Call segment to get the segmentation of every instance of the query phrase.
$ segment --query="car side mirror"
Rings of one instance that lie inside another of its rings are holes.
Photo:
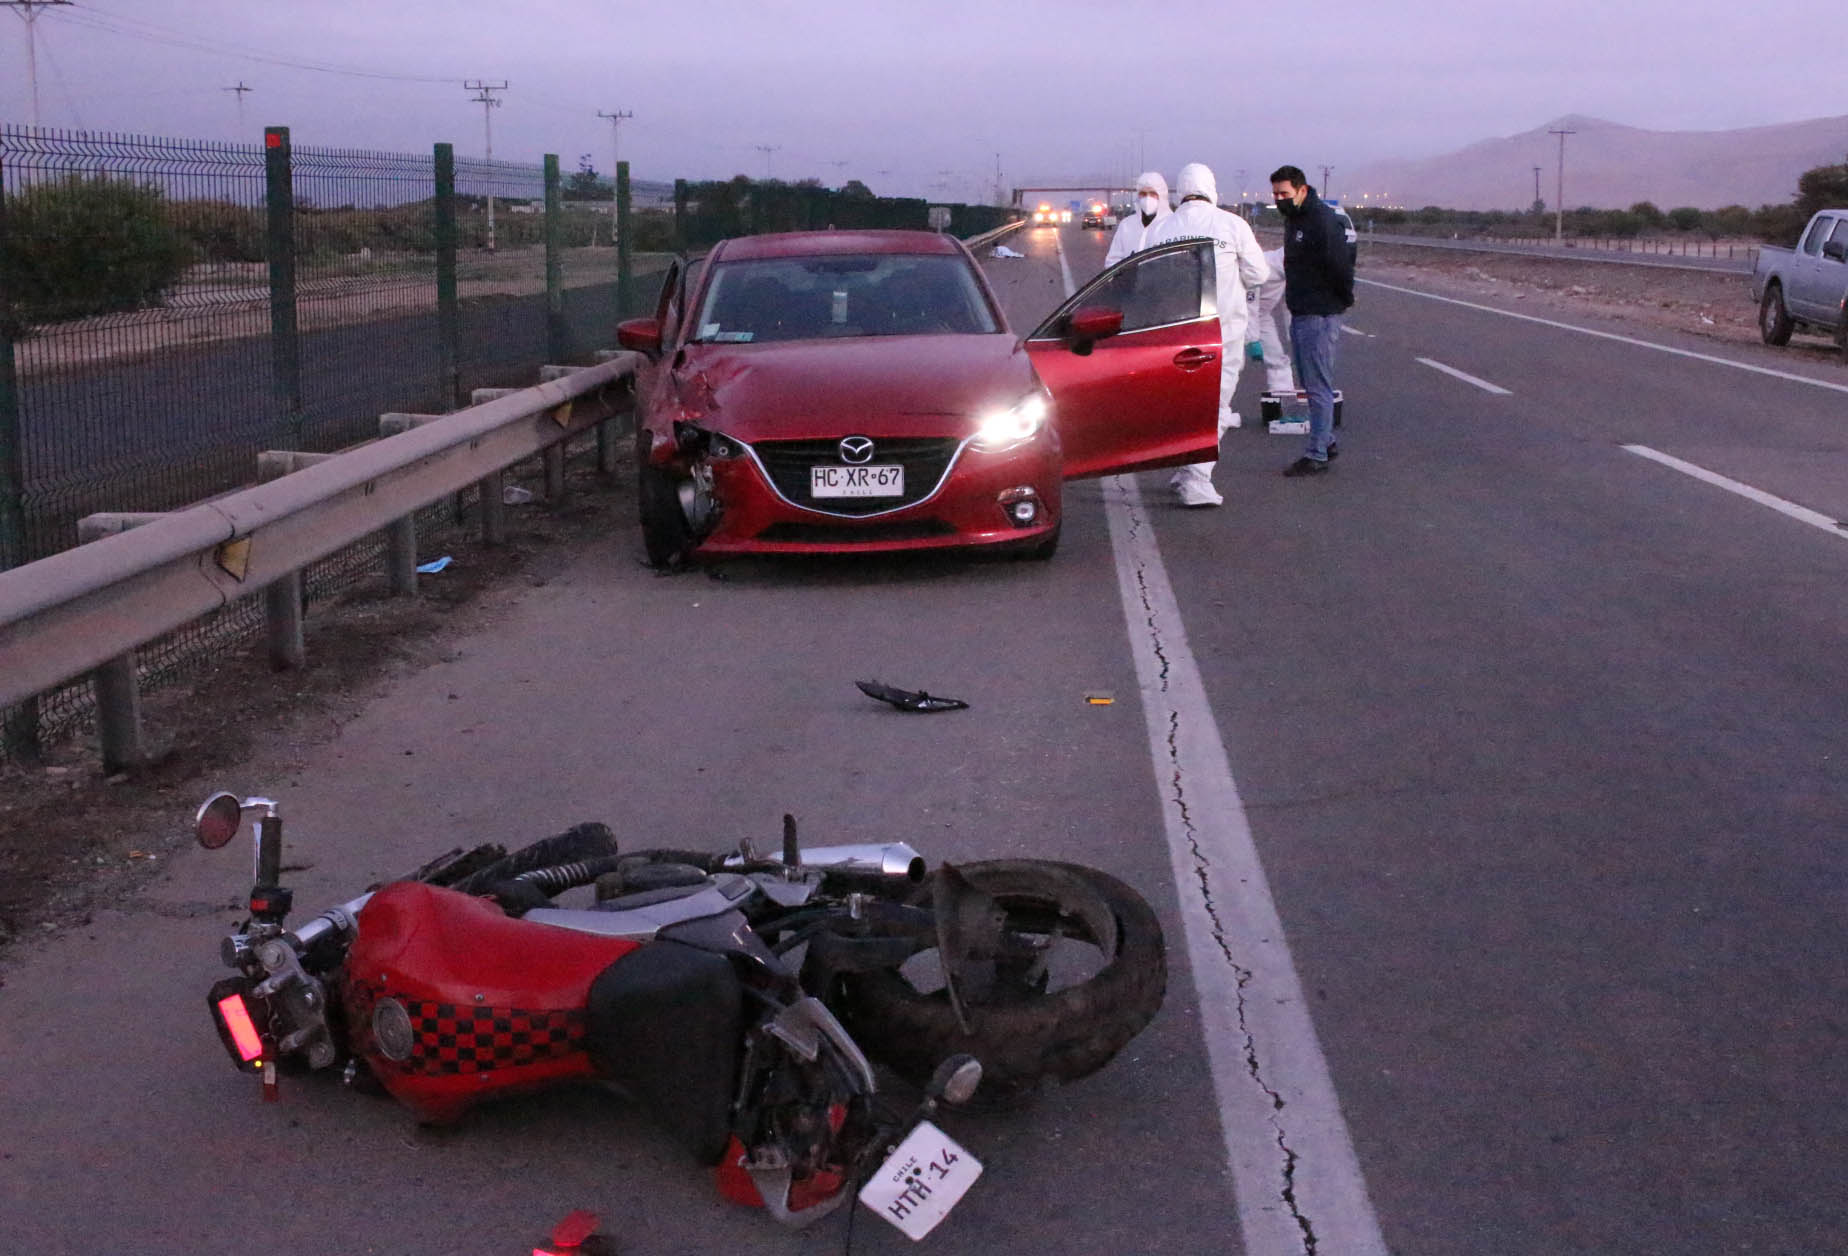
[[[1122,311],[1098,306],[1087,306],[1074,311],[1067,321],[1067,333],[1075,341],[1093,341],[1117,334],[1121,331],[1123,320]]]
[[[1833,240],[1828,240],[1822,246],[1822,252],[1825,257],[1841,262],[1848,261],[1848,242]]]
[[[653,317],[628,319],[617,325],[617,342],[623,348],[639,352],[652,357],[659,356],[662,346],[662,331],[660,322]]]

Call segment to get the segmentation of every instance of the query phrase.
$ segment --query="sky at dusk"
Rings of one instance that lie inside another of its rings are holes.
[[[1222,189],[1242,167],[1254,182],[1279,163],[1344,165],[1437,154],[1575,112],[1661,131],[1727,129],[1845,113],[1838,40],[1797,36],[1840,27],[1840,0],[1796,0],[1760,15],[1735,3],[1575,0],[1520,6],[1477,1],[1117,4],[749,0],[635,4],[590,0],[103,0],[41,10],[36,23],[40,124],[50,127],[231,140],[285,123],[296,144],[416,152],[447,139],[465,156],[482,153],[484,111],[461,86],[466,78],[510,83],[493,118],[495,157],[526,161],[556,151],[568,170],[587,152],[600,172],[610,169],[611,126],[597,111],[633,110],[621,130],[621,150],[637,178],[760,176],[864,181],[879,193],[986,200],[999,163],[1005,184],[1163,169],[1202,159],[1221,171]],[[0,122],[30,122],[26,25],[16,12],[0,13]]]

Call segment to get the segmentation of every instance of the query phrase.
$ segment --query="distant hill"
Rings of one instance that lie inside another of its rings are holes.
[[[1664,210],[1685,205],[1709,210],[1735,204],[1751,207],[1788,201],[1795,194],[1798,175],[1814,166],[1842,162],[1848,154],[1848,116],[1725,131],[1651,131],[1572,114],[1522,134],[1481,141],[1445,156],[1412,161],[1383,160],[1349,170],[1336,169],[1332,182],[1336,198],[1349,205],[1362,205],[1361,193],[1386,194],[1388,203],[1414,209],[1429,205],[1460,209],[1526,209],[1534,199],[1534,166],[1540,166],[1540,196],[1554,209],[1558,138],[1548,132],[1562,127],[1577,132],[1566,139],[1565,207],[1623,208],[1648,200]]]

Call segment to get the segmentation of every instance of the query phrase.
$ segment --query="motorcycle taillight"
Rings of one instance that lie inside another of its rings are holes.
[[[247,1000],[245,982],[232,978],[216,983],[209,994],[208,1000],[218,1032],[233,1060],[241,1070],[252,1072],[259,1070],[266,1054],[262,1033],[258,1027],[258,1017]]]

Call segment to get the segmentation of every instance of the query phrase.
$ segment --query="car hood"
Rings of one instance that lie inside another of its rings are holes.
[[[744,441],[836,436],[854,432],[890,435],[964,435],[971,417],[989,407],[1014,403],[1035,385],[1026,351],[1013,336],[969,334],[877,337],[742,345],[690,345],[672,375],[684,417]]]

